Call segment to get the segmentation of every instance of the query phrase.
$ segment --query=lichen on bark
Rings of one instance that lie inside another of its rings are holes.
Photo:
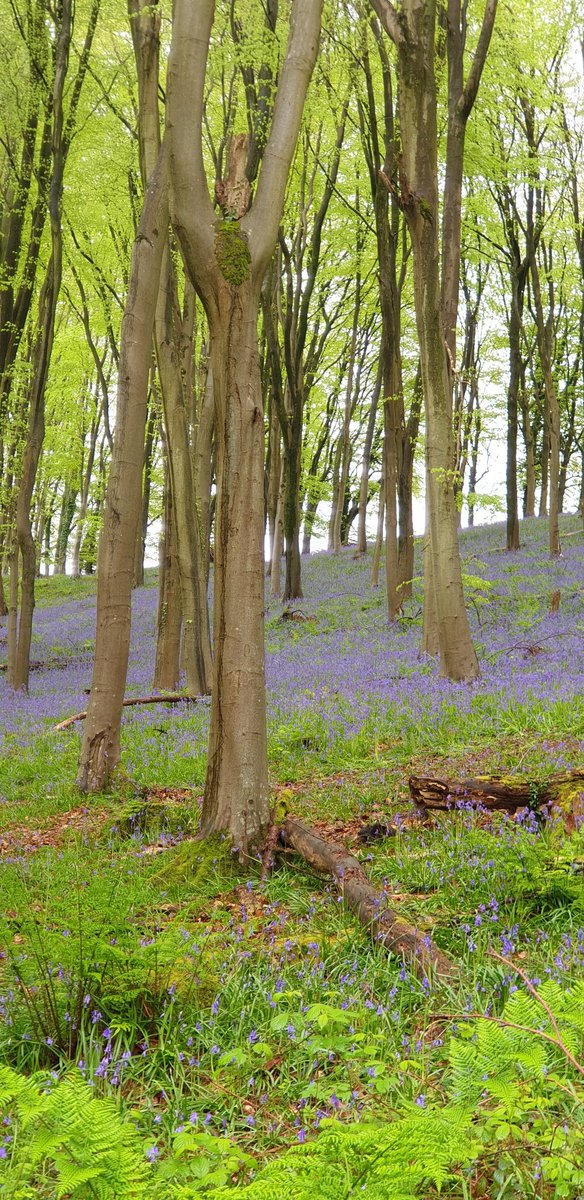
[[[216,227],[215,248],[218,263],[221,273],[226,281],[235,286],[241,286],[249,276],[251,258],[247,241],[241,230],[238,221],[225,219],[218,222]]]

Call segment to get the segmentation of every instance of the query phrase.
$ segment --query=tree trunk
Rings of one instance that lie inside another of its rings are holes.
[[[464,602],[452,465],[453,461],[450,383],[442,322],[438,231],[436,89],[434,58],[435,3],[423,6],[412,0],[408,37],[399,44],[400,109],[404,152],[401,178],[402,198],[412,240],[415,304],[426,417],[430,549],[434,597],[442,674],[453,680],[474,679],[480,674]]]
[[[28,691],[30,649],[35,598],[36,552],[32,531],[30,509],[45,432],[45,393],[55,333],[55,322],[62,275],[62,199],[65,165],[75,125],[76,113],[98,15],[100,0],[93,0],[85,41],[72,89],[68,115],[65,121],[63,105],[73,25],[73,0],[61,0],[55,28],[51,106],[51,168],[48,204],[51,235],[51,252],[39,298],[38,332],[34,342],[29,399],[28,430],[16,507],[16,528],[22,566],[20,615],[15,628],[11,626],[12,636],[17,635],[17,641],[9,655],[9,683],[14,689]]]
[[[521,335],[525,271],[520,275],[513,263],[511,269],[511,303],[509,319],[509,345],[510,369],[507,396],[507,448],[506,493],[507,518],[506,531],[506,549],[510,552],[518,550],[520,545],[518,502],[517,467],[518,413],[518,400],[521,382],[522,363],[521,354]]]
[[[385,519],[385,497],[386,493],[385,484],[385,467],[383,464],[379,490],[379,498],[377,522],[376,536],[372,561],[371,570],[370,583],[372,588],[377,588],[379,585],[379,574],[382,550],[383,546],[383,538]]]
[[[208,767],[200,828],[204,836],[227,829],[236,850],[245,855],[261,842],[269,823],[264,653],[263,532],[264,528],[263,483],[264,431],[257,337],[258,306],[250,280],[236,287],[224,283],[211,327],[211,359],[215,397],[217,464],[217,508],[215,526],[214,579],[214,613],[215,651]],[[232,803],[234,794],[240,799],[236,807]]]
[[[169,474],[167,465],[165,484],[165,493],[163,531],[161,541],[156,655],[153,687],[161,690],[176,691],[179,685],[180,669],[182,615],[180,600],[180,577],[178,564],[176,531],[173,510]]]
[[[268,476],[266,488],[266,506],[269,541],[268,573],[271,573],[275,539],[276,524],[281,475],[281,431],[273,399],[270,406],[268,459],[267,466]]]
[[[561,548],[559,534],[559,480],[560,458],[560,413],[556,387],[553,379],[550,322],[546,322],[544,318],[539,272],[536,258],[534,253],[530,262],[540,362],[544,381],[545,397],[545,429],[544,447],[549,448],[549,551],[552,558],[561,555]],[[544,491],[544,461],[547,467],[548,458],[542,448],[542,504]],[[546,469],[546,482],[548,474]]]
[[[149,390],[149,397],[146,424],[142,482],[141,518],[139,523],[135,551],[133,587],[142,587],[144,583],[144,565],[150,505],[151,480],[157,421],[156,412],[154,377],[154,371],[151,375],[152,385]]]
[[[67,548],[76,508],[77,496],[77,490],[70,483],[66,483],[64,489],[61,505],[54,560],[54,574],[61,575],[66,573]]]
[[[157,167],[148,189],[133,251],[128,295],[125,309],[121,339],[115,435],[99,554],[96,643],[92,683],[76,784],[85,792],[99,791],[106,787],[120,754],[120,728],[129,650],[134,553],[141,512],[143,462],[147,401],[153,330],[162,256],[167,230],[168,207],[165,150],[162,146]]]
[[[304,515],[304,521],[302,547],[302,556],[311,554],[311,542],[318,505],[318,500],[311,496],[309,488]]]
[[[275,598],[281,596],[281,579],[282,557],[284,545],[284,522],[283,517],[285,482],[285,461],[282,456],[280,467],[280,480],[277,501],[270,573],[270,597]]]
[[[525,383],[524,373],[522,371],[522,384],[520,394],[522,431],[525,448],[525,486],[524,491],[523,514],[525,518],[535,517],[536,482],[535,439],[531,423],[528,398]]]
[[[285,602],[303,597],[301,580],[300,535],[300,494],[302,443],[302,423],[304,404],[302,397],[297,397],[294,410],[290,419],[288,444],[284,443],[284,455],[286,466],[283,516],[286,560],[286,578],[283,598]]]
[[[358,519],[356,553],[362,555],[367,554],[367,535],[366,526],[369,489],[369,479],[373,441],[375,432],[378,406],[382,383],[382,373],[380,364],[369,413],[363,450],[359,495]]]
[[[182,321],[178,303],[177,283],[168,242],[164,249],[155,326],[156,344],[167,437],[167,444],[175,527],[184,632],[183,662],[187,677],[187,689],[190,695],[209,694],[211,686],[212,663],[205,564],[203,556],[203,545],[208,543],[208,517],[203,531],[203,515],[197,502],[188,427],[188,396],[185,392],[185,379],[189,380],[188,364],[193,352],[194,309],[186,323]]]
[[[289,43],[280,68],[269,130],[253,200],[245,166],[247,137],[232,138],[226,178],[215,187],[223,217],[216,218],[205,174],[202,133],[206,99],[205,76],[214,15],[214,0],[175,0],[171,51],[168,68],[167,127],[170,143],[173,221],[191,280],[204,304],[210,328],[215,415],[217,482],[214,552],[214,655],[209,751],[201,825],[203,835],[224,831],[243,858],[259,848],[269,824],[266,717],[265,708],[263,536],[264,530],[264,425],[257,331],[258,312],[262,284],[275,247],[282,216],[286,184],[298,136],[307,88],[317,55],[322,4],[315,0],[292,0]]]
[[[398,548],[398,576],[400,591],[403,601],[412,596],[414,569],[413,475],[423,397],[421,374],[418,366],[415,380],[409,414],[406,424],[402,443],[401,466],[398,481],[398,505],[399,525]]]

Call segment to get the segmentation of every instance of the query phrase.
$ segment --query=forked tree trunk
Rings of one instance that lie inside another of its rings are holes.
[[[206,68],[214,14],[213,0],[176,0],[168,73],[167,128],[169,133],[174,222],[190,277],[204,305],[209,320],[214,394],[217,477],[214,570],[214,658],[209,751],[202,817],[203,833],[226,832],[243,858],[258,848],[269,825],[263,620],[264,432],[257,326],[261,287],[275,246],[282,215],[286,182],[298,136],[306,92],[317,53],[321,13],[321,0],[293,0],[290,16],[290,38],[280,71],[271,120],[253,203],[245,166],[248,139],[239,135],[231,140],[227,178],[215,188],[224,217],[216,219],[205,173],[202,140]]]

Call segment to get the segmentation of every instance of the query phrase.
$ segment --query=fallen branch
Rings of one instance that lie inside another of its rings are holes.
[[[123,700],[123,706],[149,705],[159,703],[173,704],[182,702],[195,703],[200,702],[204,697],[194,697],[180,693],[169,693],[165,695],[153,695],[142,697],[134,697]],[[69,717],[53,727],[53,732],[61,731],[82,720],[87,717],[87,709]]]
[[[373,888],[359,861],[343,848],[329,842],[291,817],[284,819],[281,836],[284,845],[295,850],[315,869],[332,875],[339,889],[343,901],[357,916],[360,922],[370,933],[374,941],[393,953],[402,956],[421,978],[432,972],[452,978],[458,975],[458,968],[444,953],[435,946],[431,939],[406,921],[388,906],[386,896]]]
[[[557,775],[545,781],[521,780],[500,777],[464,779],[460,781],[451,781],[428,777],[409,777],[410,794],[414,803],[423,809],[440,810],[449,810],[458,806],[470,804],[479,805],[482,809],[514,812],[520,808],[528,807],[533,810],[538,810],[558,800],[562,789],[567,786],[576,789],[580,786],[584,789],[584,771],[574,771]]]

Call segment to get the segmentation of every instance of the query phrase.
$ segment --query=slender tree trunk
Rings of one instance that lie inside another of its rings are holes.
[[[82,479],[78,515],[72,552],[71,569],[73,578],[77,578],[80,573],[80,554],[82,539],[85,527],[89,494],[91,484],[101,413],[101,408],[92,421],[89,436],[89,443],[87,453],[87,461],[84,472],[81,463]]]
[[[525,483],[523,513],[524,518],[535,517],[536,483],[535,439],[530,417],[529,404],[524,376],[522,372],[522,383],[520,395],[522,431],[525,448]]]
[[[168,243],[164,250],[155,328],[158,359],[167,435],[167,442],[176,535],[184,635],[183,652],[189,695],[208,694],[210,690],[212,666],[205,566],[202,547],[208,543],[208,526],[197,503],[188,426],[188,398],[185,394],[184,383],[187,365],[180,360],[192,357],[194,312],[188,322],[189,328],[182,327],[176,281]],[[185,344],[181,355],[181,337]]]
[[[303,537],[302,544],[302,556],[310,555],[311,551],[311,543],[316,515],[318,508],[318,500],[312,497],[309,490],[304,515]]]
[[[553,377],[551,347],[551,334],[550,323],[546,323],[544,317],[539,272],[535,254],[530,262],[534,303],[535,307],[539,354],[544,382],[545,396],[545,429],[544,446],[549,451],[549,549],[551,558],[561,555],[559,532],[559,480],[560,458],[560,414],[557,393]],[[543,499],[544,461],[547,467],[548,458],[542,449],[542,497]],[[548,474],[546,469],[546,482]]]
[[[482,417],[479,404],[477,403],[470,461],[469,482],[468,515],[468,525],[471,529],[474,525],[475,502],[473,498],[476,494],[479,452],[481,442],[482,422]]]
[[[507,521],[506,532],[506,548],[509,552],[518,550],[520,545],[518,502],[517,463],[518,417],[518,400],[521,381],[521,333],[524,284],[512,264],[511,275],[511,306],[509,320],[509,340],[510,370],[507,397],[507,455],[506,488]]]
[[[383,546],[383,539],[385,519],[385,498],[386,494],[384,473],[385,469],[383,465],[379,491],[379,499],[377,523],[376,536],[372,560],[370,582],[372,588],[377,588],[379,585],[379,576],[381,557]]]
[[[269,429],[269,449],[268,453],[269,465],[269,471],[266,492],[267,519],[269,536],[269,550],[268,573],[271,574],[275,540],[278,502],[280,492],[281,470],[281,431],[274,403],[272,402],[270,414]]]
[[[300,543],[300,496],[302,441],[302,418],[305,404],[301,398],[297,398],[295,410],[291,416],[288,445],[284,445],[284,456],[286,461],[284,506],[283,515],[286,559],[286,576],[284,594],[284,601],[302,598]]]
[[[402,443],[401,466],[398,482],[398,503],[399,525],[398,548],[398,577],[400,593],[404,601],[411,597],[413,588],[414,562],[413,479],[415,458],[423,399],[421,372],[418,368],[414,385],[409,414]]]
[[[85,41],[72,91],[68,116],[65,122],[63,105],[73,24],[73,0],[61,0],[55,34],[51,121],[51,170],[48,204],[51,234],[51,252],[39,299],[38,333],[34,344],[29,399],[28,432],[16,507],[16,529],[22,565],[20,612],[17,624],[17,643],[9,657],[9,684],[17,690],[28,690],[30,649],[35,598],[36,553],[30,513],[32,499],[45,432],[45,393],[55,333],[56,312],[62,277],[62,227],[61,216],[64,170],[75,122],[76,113],[98,15],[100,0],[93,0]]]
[[[367,553],[367,538],[366,527],[371,457],[376,424],[378,406],[382,383],[382,373],[380,365],[371,403],[368,419],[364,444],[359,493],[359,505],[356,554],[363,555]]]
[[[161,690],[176,691],[179,685],[180,669],[182,615],[180,601],[180,584],[178,563],[176,530],[174,521],[169,473],[167,465],[165,482],[164,515],[160,561],[160,570],[157,621],[157,640],[153,686]]]
[[[152,385],[149,390],[149,400],[147,413],[142,481],[141,518],[139,524],[135,550],[134,573],[133,584],[134,588],[144,586],[144,565],[150,507],[151,482],[157,423],[155,395],[154,371],[151,375]]]
[[[431,568],[442,674],[454,680],[473,679],[480,674],[464,602],[452,465],[453,459],[450,385],[442,322],[441,290],[439,266],[440,256],[438,231],[436,89],[434,64],[435,3],[423,5],[414,0],[409,5],[409,33],[399,44],[400,109],[404,152],[401,177],[402,199],[412,239],[415,307],[425,405],[428,473],[427,482]]]
[[[77,780],[80,790],[91,792],[103,790],[120,757],[120,728],[129,650],[134,553],[141,512],[143,458],[152,339],[162,256],[167,231],[166,218],[168,207],[165,151],[163,147],[147,193],[133,252],[128,295],[123,321],[119,369],[115,435],[99,554],[96,646],[91,690],[84,730]]]
[[[67,549],[73,521],[75,515],[77,500],[77,489],[67,482],[63,492],[55,550],[54,567],[54,574],[61,575],[66,574]]]
[[[270,574],[270,594],[272,598],[280,597],[282,591],[281,580],[282,557],[284,546],[284,504],[286,467],[284,458],[282,457],[280,468],[280,476],[276,510]]]

